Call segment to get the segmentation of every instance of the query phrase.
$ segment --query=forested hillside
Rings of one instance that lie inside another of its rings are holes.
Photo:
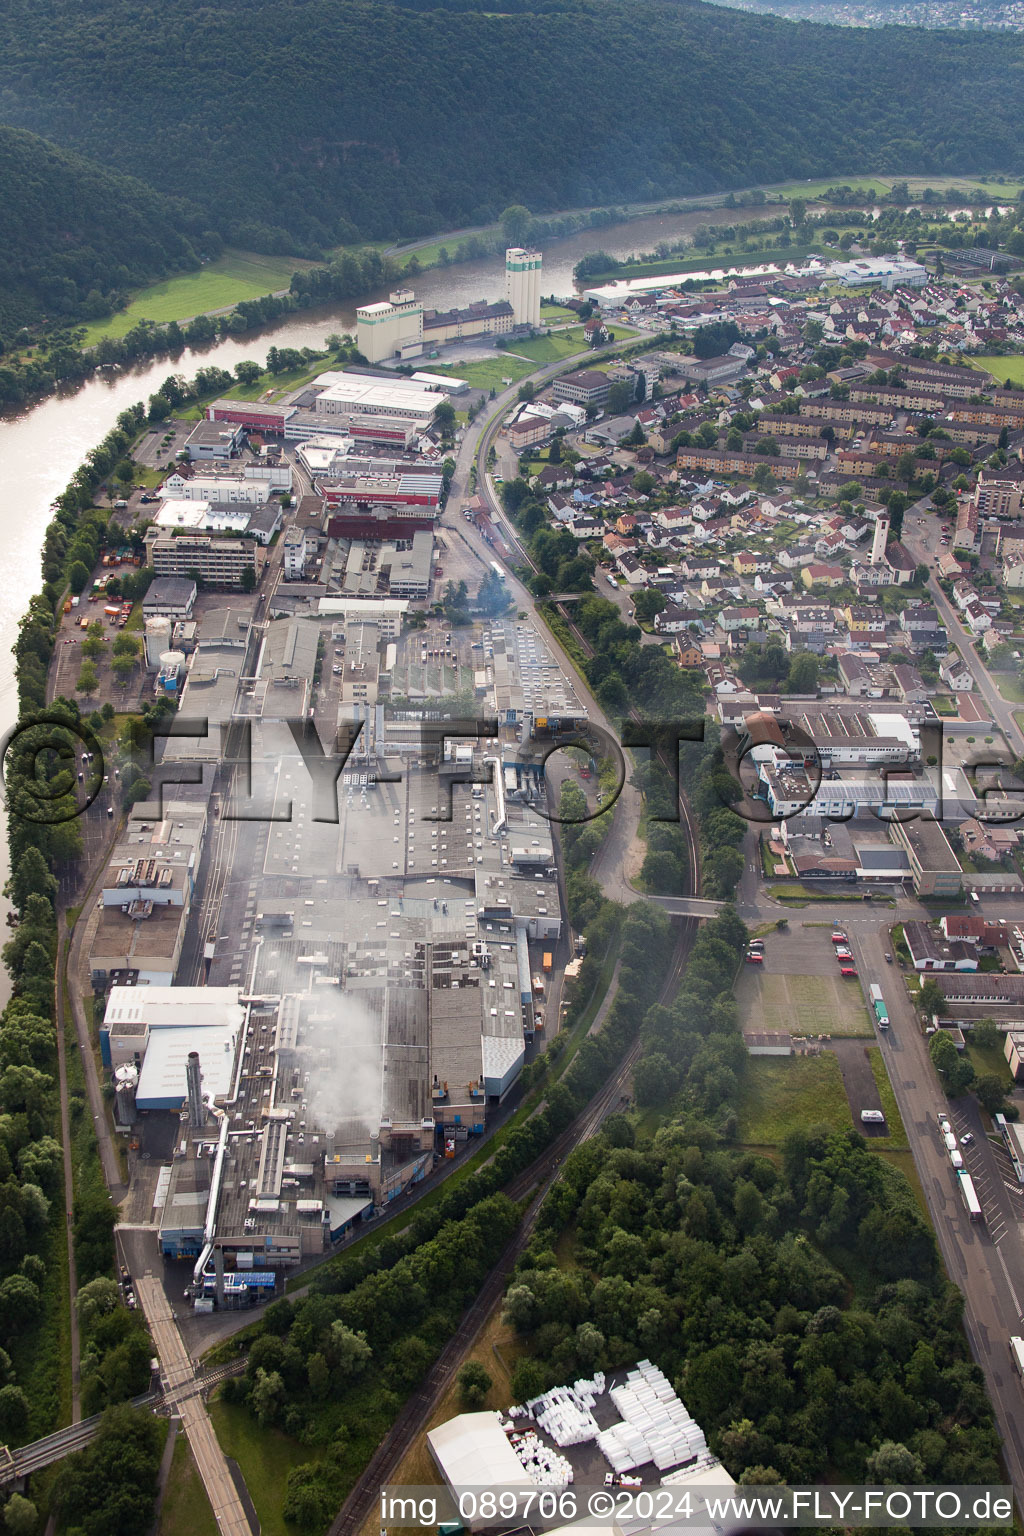
[[[197,213],[172,202],[139,181],[61,149],[32,134],[0,125],[0,207],[3,211],[0,239],[0,335],[45,317],[109,313],[109,295],[173,271],[197,266],[194,244],[203,224]]]
[[[350,239],[407,236],[488,220],[513,200],[541,211],[872,168],[930,173],[1013,168],[1021,157],[1017,132],[1024,110],[1024,38],[901,29],[857,30],[799,25],[702,4],[611,0],[532,0],[531,9],[469,9],[464,0],[429,8],[370,0],[171,0],[9,0],[0,23],[0,116],[139,177],[165,194],[195,200],[222,234],[249,248],[312,252]]]

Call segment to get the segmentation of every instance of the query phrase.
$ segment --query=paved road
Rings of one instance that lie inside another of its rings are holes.
[[[883,958],[891,950],[890,925],[912,918],[927,919],[929,914],[909,897],[881,915],[877,909],[822,905],[804,920],[825,922],[837,918],[849,938],[865,994],[873,981],[881,985],[891,1023],[890,1031],[876,1031],[948,1274],[966,1297],[965,1325],[973,1354],[984,1373],[1003,1437],[1007,1469],[1019,1504],[1024,1502],[1024,1438],[1021,1411],[1021,1385],[1009,1359],[1008,1338],[1021,1330],[1024,1296],[1024,1197],[1003,1150],[987,1141],[975,1100],[948,1101],[943,1094],[899,969]],[[964,1150],[965,1163],[976,1184],[987,1221],[972,1225],[962,1203],[936,1124],[939,1111],[948,1112],[959,1135],[970,1129],[975,1143]],[[992,902],[989,917],[1008,916],[1002,903]]]
[[[975,680],[975,687],[1003,730],[1014,751],[1024,750],[1024,735],[1014,718],[1014,706],[1003,699],[988,670],[975,651],[973,638],[961,621],[959,612],[947,597],[933,576],[929,582],[930,595],[949,633]],[[905,513],[903,542],[918,563],[932,564],[938,552],[942,518],[924,510],[927,502],[919,502]]]
[[[223,1452],[220,1447],[204,1402],[194,1392],[194,1370],[161,1285],[149,1272],[136,1277],[136,1291],[159,1356],[165,1397],[177,1402],[184,1429],[219,1529],[223,1536],[253,1536],[250,1525]]]

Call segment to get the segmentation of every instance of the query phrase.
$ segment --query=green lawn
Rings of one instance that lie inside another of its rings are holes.
[[[127,308],[108,318],[86,326],[85,344],[89,346],[105,336],[121,337],[141,320],[163,323],[190,318],[196,315],[287,288],[293,271],[312,264],[295,257],[279,257],[230,251],[217,260],[206,264],[199,271],[174,277],[140,290]]]
[[[881,1138],[870,1138],[872,1143],[876,1140],[884,1140],[890,1148],[908,1149],[909,1143],[881,1052],[876,1045],[868,1050],[869,1061],[879,1094],[882,1109],[886,1118],[887,1137]]]
[[[505,386],[503,381],[508,379],[516,382],[534,370],[534,365],[525,359],[497,351],[494,357],[466,363],[438,364],[432,361],[427,365],[432,372],[450,375],[467,381],[472,387],[489,391],[493,387],[500,393]]]
[[[1011,675],[991,674],[1002,697],[1009,702],[1020,704],[1024,704],[1024,687],[1018,679]]]
[[[831,1052],[824,1051],[818,1056],[779,1058],[762,1057],[748,1058],[738,1105],[738,1140],[746,1145],[779,1146],[793,1130],[825,1124],[834,1129],[847,1129],[850,1124],[850,1110],[837,1060]]]
[[[557,324],[563,322],[574,323],[577,318],[575,311],[556,304],[541,304],[541,322],[548,324]]]
[[[168,1482],[156,1536],[217,1536],[218,1527],[184,1433],[180,1431],[176,1440]]]
[[[957,706],[951,696],[947,695],[936,695],[931,698],[932,705],[938,715],[947,716],[955,716],[957,713]]]
[[[261,1429],[243,1406],[225,1404],[216,1396],[210,1403],[210,1415],[223,1452],[237,1461],[260,1520],[261,1536],[294,1536],[294,1530],[285,1523],[282,1511],[288,1473],[296,1466],[316,1458],[309,1450],[275,1429]]]
[[[971,1042],[971,1031],[966,1031],[968,1055],[978,1075],[993,1073],[1006,1084],[1008,1090],[1014,1086],[1013,1076],[1008,1063],[1004,1057],[1001,1043],[983,1050]]]
[[[557,361],[585,350],[582,326],[575,326],[548,336],[538,336],[524,342],[516,341],[510,343],[516,355],[531,359],[536,364],[543,364]],[[623,328],[615,328],[616,340],[623,334],[634,335],[632,331],[625,333]]]
[[[1001,356],[997,355],[978,355],[965,359],[970,365],[990,373],[1000,386],[1008,379],[1015,385],[1024,385],[1024,355]]]

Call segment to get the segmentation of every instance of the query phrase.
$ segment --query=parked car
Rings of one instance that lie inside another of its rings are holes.
[[[893,960],[893,957],[891,953],[886,953],[884,957],[887,964],[892,964]]]
[[[849,966],[842,966],[840,972],[841,976],[844,978],[857,978],[858,974],[856,968]]]

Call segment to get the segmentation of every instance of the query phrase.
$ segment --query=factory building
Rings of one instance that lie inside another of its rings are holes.
[[[197,1052],[201,1060],[203,1092],[213,1100],[227,1099],[231,1092],[236,1060],[235,1048],[241,1032],[244,1010],[237,987],[113,986],[100,1030],[101,1061],[112,1072],[129,1063],[139,1069],[136,1109],[179,1112],[187,1097],[186,1066],[190,1053]]]
[[[197,574],[200,582],[208,587],[245,589],[247,583],[258,584],[266,558],[258,541],[247,537],[216,537],[206,532],[190,532],[177,535],[166,529],[150,528],[145,535],[148,562],[159,576],[192,577]]]
[[[335,479],[317,481],[317,488],[329,513],[328,532],[331,537],[392,538],[411,538],[416,531],[432,529],[439,513],[443,482],[441,473],[435,469],[391,473],[356,473]]]
[[[501,724],[519,728],[525,737],[547,738],[585,727],[588,718],[586,709],[580,701],[572,684],[559,667],[538,630],[531,623],[504,621],[495,623],[484,639],[484,658],[493,675],[493,698]]]
[[[424,313],[422,304],[417,302],[412,290],[400,289],[391,293],[388,300],[357,306],[357,347],[371,365],[395,358],[402,359],[419,355],[423,349]]]
[[[522,248],[508,248],[505,257],[505,287],[506,299],[512,311],[513,323],[517,326],[540,327],[542,255],[536,251],[528,251]]]
[[[205,805],[166,800],[162,807],[156,802],[141,802],[132,808],[125,832],[116,844],[102,879],[99,912],[88,948],[93,987],[101,991],[112,979],[168,987],[174,978],[180,956],[207,828]]]

